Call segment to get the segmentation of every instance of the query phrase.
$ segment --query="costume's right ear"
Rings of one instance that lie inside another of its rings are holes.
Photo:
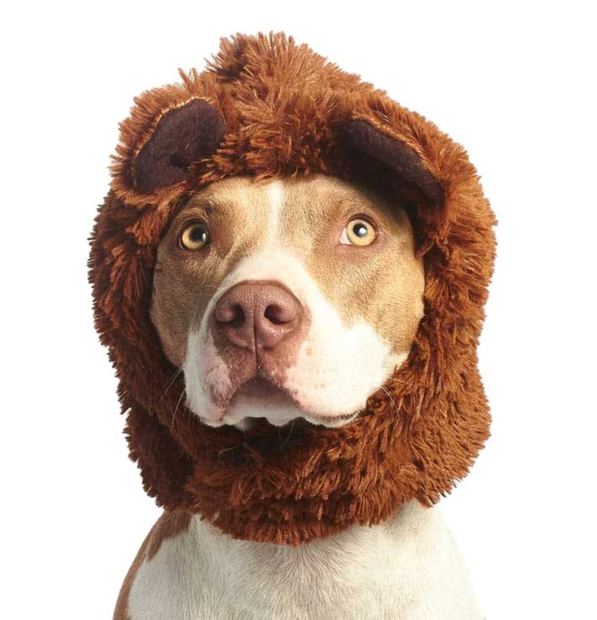
[[[193,99],[187,103],[169,110],[162,115],[144,143],[137,147],[130,162],[128,171],[129,182],[134,190],[144,193],[149,193],[181,183],[189,177],[191,164],[211,155],[218,147],[226,131],[224,122],[219,112],[209,103],[202,99]]]
[[[344,146],[385,166],[404,182],[412,187],[429,203],[441,208],[444,204],[445,192],[443,185],[425,165],[415,150],[404,142],[382,131],[363,119],[349,120],[340,125],[340,139]]]

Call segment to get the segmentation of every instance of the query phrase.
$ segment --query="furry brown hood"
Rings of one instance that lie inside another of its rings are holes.
[[[132,459],[139,463],[146,491],[167,509],[199,513],[231,536],[251,540],[296,544],[340,531],[352,524],[377,524],[412,498],[431,505],[465,476],[489,433],[488,407],[477,369],[477,347],[494,257],[494,217],[464,150],[422,117],[401,107],[381,91],[345,72],[284,34],[252,37],[240,35],[222,41],[221,50],[203,73],[182,74],[182,83],[143,92],[122,128],[113,170],[112,187],[96,219],[89,265],[93,290],[96,327],[116,369]],[[342,428],[305,427],[287,442],[285,430],[262,424],[246,435],[232,427],[210,428],[202,425],[184,406],[184,379],[165,358],[149,314],[156,248],[174,214],[190,192],[231,175],[249,174],[259,178],[313,173],[319,172],[352,180],[359,178],[409,202],[426,274],[425,313],[409,358],[382,390],[369,399],[366,411],[354,422]]]

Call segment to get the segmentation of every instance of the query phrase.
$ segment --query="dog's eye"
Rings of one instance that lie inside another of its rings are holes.
[[[180,241],[179,242],[182,249],[194,251],[200,250],[208,245],[210,239],[209,232],[205,224],[198,222],[193,222],[185,227],[180,237]]]
[[[361,218],[355,218],[351,220],[343,231],[340,239],[340,243],[349,245],[364,246],[371,245],[377,236],[377,232],[370,222]]]

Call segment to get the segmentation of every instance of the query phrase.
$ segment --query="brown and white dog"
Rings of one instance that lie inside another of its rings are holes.
[[[379,390],[407,357],[424,311],[425,274],[422,258],[416,258],[411,220],[401,205],[356,184],[317,173],[309,177],[265,180],[239,176],[213,183],[192,196],[178,212],[159,245],[152,292],[151,317],[169,361],[184,372],[187,408],[209,426],[233,425],[246,431],[257,417],[281,427],[286,438],[301,424],[333,427],[348,424],[363,410],[370,395]],[[468,620],[481,618],[461,560],[436,510],[412,501],[400,508],[390,520],[372,527],[352,526],[335,536],[296,547],[236,540],[194,515],[166,511],[146,540],[123,585],[115,616],[119,620],[208,619],[327,619],[434,618]]]
[[[489,408],[477,367],[477,350],[495,251],[494,216],[465,150],[420,116],[282,33],[223,39],[220,52],[203,72],[182,73],[182,82],[144,92],[121,127],[110,191],[99,211],[91,240],[90,269],[96,327],[116,369],[131,458],[139,464],[145,490],[164,510],[127,575],[116,607],[115,620],[187,619],[407,619],[478,620],[480,616],[465,570],[434,505],[468,472],[489,434]]]

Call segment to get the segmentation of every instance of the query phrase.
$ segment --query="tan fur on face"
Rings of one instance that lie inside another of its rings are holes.
[[[423,312],[424,271],[422,260],[415,258],[412,230],[407,215],[399,205],[393,205],[374,193],[335,178],[318,175],[311,180],[291,182],[286,189],[287,199],[281,222],[282,234],[280,243],[298,255],[321,287],[326,297],[338,310],[347,325],[352,325],[361,320],[367,321],[390,343],[395,353],[405,353],[409,350]],[[368,216],[378,229],[378,237],[372,246],[357,247],[338,244],[338,239],[344,227],[354,216]]]
[[[236,178],[216,183],[194,197],[182,208],[159,247],[152,308],[152,318],[160,336],[166,353],[174,364],[180,366],[185,358],[189,334],[204,322],[210,299],[226,290],[225,278],[232,273],[244,258],[270,253],[272,260],[277,260],[278,252],[297,260],[346,328],[365,325],[373,329],[377,339],[402,360],[408,353],[423,311],[424,276],[422,262],[415,259],[411,227],[406,214],[398,205],[392,205],[373,193],[334,178],[317,175],[306,179],[292,179],[272,182],[257,182],[249,178]],[[340,243],[341,232],[354,217],[366,217],[378,231],[374,243],[365,248]],[[194,252],[181,249],[178,242],[183,229],[193,220],[200,220],[208,226],[212,239],[211,247]],[[347,414],[364,406],[368,394],[364,393],[357,403],[347,403]],[[292,290],[292,279],[283,279],[289,274],[281,273],[276,277]],[[380,360],[374,364],[382,364],[380,380],[387,377],[386,361]],[[333,365],[351,364],[355,360],[335,359]],[[306,308],[306,314],[317,312],[318,307]],[[299,382],[305,385],[299,363]],[[237,366],[239,360],[235,357],[227,362]],[[278,378],[285,372],[277,368]]]
[[[151,311],[152,320],[157,329],[167,356],[176,365],[180,367],[184,360],[188,334],[191,328],[198,324],[209,301],[226,275],[236,263],[264,241],[267,231],[263,224],[268,219],[266,184],[251,184],[250,179],[234,178],[211,185],[191,199],[178,214],[158,248],[158,258],[155,270]],[[194,253],[180,249],[178,239],[186,223],[198,219],[208,224],[214,238],[212,250]],[[252,192],[242,192],[250,183]]]

